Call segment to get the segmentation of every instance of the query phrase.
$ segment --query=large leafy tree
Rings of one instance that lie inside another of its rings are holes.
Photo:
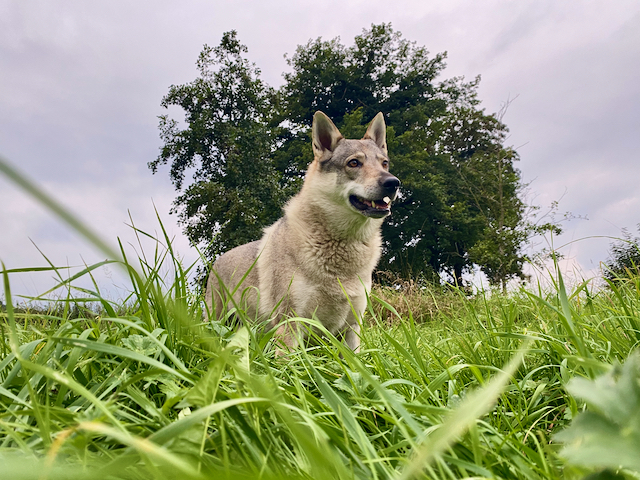
[[[462,283],[462,273],[478,264],[493,284],[503,284],[514,276],[521,276],[524,257],[520,249],[531,233],[523,217],[525,206],[518,196],[521,183],[519,171],[513,166],[518,154],[504,145],[507,129],[498,117],[484,113],[477,97],[479,78],[469,81],[459,78],[437,81],[445,66],[445,54],[430,56],[427,50],[405,39],[388,24],[374,26],[356,37],[353,47],[346,47],[337,39],[329,41],[313,40],[300,47],[288,61],[293,71],[285,76],[286,83],[280,91],[283,119],[287,118],[303,133],[315,110],[323,110],[342,128],[369,119],[379,111],[385,112],[388,128],[388,139],[393,171],[403,182],[401,199],[394,204],[392,217],[384,226],[385,249],[380,268],[393,271],[402,277],[446,275],[451,281]],[[281,150],[298,149],[305,136],[289,138]]]
[[[477,97],[479,78],[469,81],[459,78],[437,81],[445,67],[446,54],[429,55],[427,49],[405,39],[388,24],[375,25],[354,38],[354,46],[347,47],[338,40],[310,40],[287,59],[291,70],[284,75],[285,84],[276,92],[261,83],[258,70],[241,57],[247,49],[238,43],[234,32],[226,34],[217,49],[205,48],[198,63],[201,76],[192,83],[171,88],[162,105],[180,105],[186,112],[187,129],[180,130],[176,122],[161,116],[161,133],[164,143],[160,157],[149,165],[156,171],[159,164],[172,162],[171,177],[180,190],[186,169],[197,165],[193,183],[177,198],[175,206],[185,224],[187,234],[193,243],[208,242],[214,232],[211,255],[260,236],[260,229],[279,216],[281,201],[297,189],[312,158],[309,133],[313,115],[318,109],[328,114],[348,138],[363,135],[367,122],[379,111],[384,112],[388,126],[387,137],[393,171],[402,181],[402,195],[393,208],[393,216],[384,224],[385,251],[379,267],[406,278],[420,275],[430,278],[446,277],[461,284],[463,273],[478,264],[493,284],[503,284],[511,278],[522,275],[522,246],[532,231],[524,219],[525,206],[518,196],[522,179],[514,166],[518,154],[504,145],[507,129],[498,116],[485,114]]]

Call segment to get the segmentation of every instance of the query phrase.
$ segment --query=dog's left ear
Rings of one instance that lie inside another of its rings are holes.
[[[386,125],[383,116],[382,112],[379,112],[370,123],[366,132],[362,140],[369,139],[373,140],[384,153],[387,156],[386,129]]]

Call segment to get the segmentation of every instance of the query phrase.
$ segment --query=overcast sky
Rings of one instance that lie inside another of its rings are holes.
[[[187,263],[198,259],[169,211],[175,194],[166,167],[153,176],[146,164],[159,153],[158,116],[164,113],[159,103],[171,84],[190,82],[196,77],[195,61],[204,44],[217,45],[224,31],[235,29],[268,84],[277,88],[287,67],[283,56],[311,38],[340,36],[345,45],[373,23],[389,22],[408,39],[426,47],[432,54],[448,51],[447,67],[441,79],[462,75],[469,79],[481,74],[480,97],[487,112],[497,112],[506,100],[513,99],[504,119],[512,134],[507,142],[518,149],[523,180],[531,183],[529,199],[544,207],[559,199],[559,209],[584,217],[564,224],[565,233],[554,241],[556,247],[575,241],[561,249],[568,269],[586,276],[595,275],[611,241],[597,236],[620,236],[624,226],[635,233],[640,217],[640,2],[623,0],[415,1],[231,1],[102,1],[0,0],[0,155],[57,198],[115,247],[118,236],[126,243],[136,242],[129,224],[129,211],[138,227],[151,233],[159,231],[154,205],[169,233],[175,237],[174,246]],[[104,256],[6,179],[0,178],[0,258],[9,269],[47,265],[39,249],[57,266],[91,264]],[[52,274],[11,274],[13,294],[36,295],[52,286]],[[123,294],[124,279],[112,268],[100,268],[95,278],[114,300]]]

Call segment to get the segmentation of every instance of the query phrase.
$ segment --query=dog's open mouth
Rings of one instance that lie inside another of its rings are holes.
[[[352,206],[366,216],[378,218],[386,216],[390,213],[390,208],[391,200],[388,196],[378,200],[368,200],[354,195],[350,195],[349,199]]]

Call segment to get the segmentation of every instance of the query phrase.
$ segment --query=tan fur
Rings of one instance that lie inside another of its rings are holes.
[[[248,275],[233,296],[233,300],[255,320],[270,319],[272,326],[280,325],[276,333],[282,345],[291,348],[296,346],[298,339],[297,325],[280,321],[289,316],[316,318],[332,333],[343,335],[348,346],[357,351],[359,347],[359,323],[349,304],[350,300],[359,318],[366,307],[366,293],[371,287],[371,275],[380,257],[381,241],[380,227],[387,212],[377,211],[367,214],[349,202],[351,196],[380,202],[383,197],[395,198],[399,181],[388,172],[384,165],[387,161],[385,127],[382,113],[375,117],[362,140],[345,140],[330,119],[318,111],[314,116],[312,131],[314,158],[308,169],[302,189],[284,208],[284,216],[265,230],[261,240],[237,247],[222,255],[214,264],[207,286],[206,304],[218,317],[222,309],[222,299],[227,296],[220,280],[230,293],[248,270]],[[356,168],[346,165],[354,158],[361,164]]]

